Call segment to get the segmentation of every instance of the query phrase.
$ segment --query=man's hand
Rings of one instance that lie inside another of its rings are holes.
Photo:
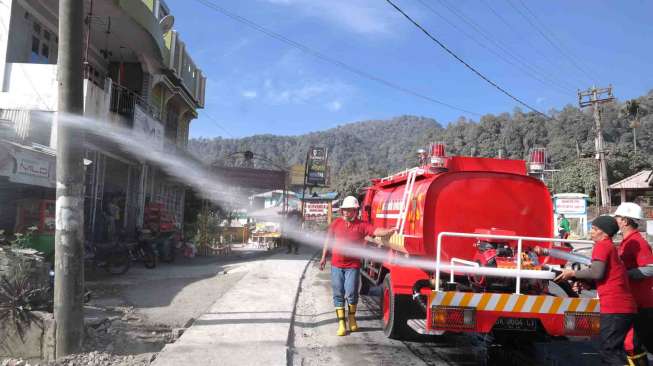
[[[326,257],[323,256],[320,261],[319,266],[319,267],[321,271],[324,270],[324,269],[326,265]]]
[[[539,256],[544,256],[548,254],[546,249],[539,246],[535,246],[533,249],[534,252]]]
[[[574,277],[575,275],[575,271],[570,269],[564,269],[561,274],[557,276],[554,280],[554,282],[556,282],[562,280],[568,280]]]
[[[374,235],[380,237],[386,237],[390,236],[396,232],[397,231],[396,228],[378,228],[376,229],[375,230]]]

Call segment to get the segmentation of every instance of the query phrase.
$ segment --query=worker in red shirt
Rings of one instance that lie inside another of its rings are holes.
[[[331,247],[331,278],[333,293],[333,297],[338,323],[337,336],[346,336],[345,306],[345,298],[348,305],[349,314],[348,315],[349,329],[352,333],[358,329],[355,317],[357,305],[361,263],[359,258],[347,254],[347,247],[364,245],[364,237],[369,236],[387,236],[392,234],[396,229],[373,228],[373,226],[358,219],[359,202],[354,196],[349,196],[344,199],[340,208],[341,217],[333,221],[329,227],[325,241],[320,266],[320,271],[325,268],[328,249]]]
[[[629,288],[627,271],[619,256],[612,239],[619,229],[616,220],[609,216],[600,216],[593,220],[590,232],[590,237],[595,243],[592,253],[592,264],[586,269],[580,270],[564,269],[561,274],[556,277],[554,281],[576,279],[596,281],[600,305],[600,355],[604,365],[626,365],[628,361],[624,348],[624,342],[627,333],[633,323],[637,306]],[[538,254],[547,255],[547,250],[537,247]]]
[[[653,277],[646,277],[641,275],[649,264],[653,254],[650,246],[638,231],[638,222],[644,218],[642,208],[635,203],[625,202],[618,207],[614,214],[617,223],[623,236],[622,240],[618,248],[618,253],[626,268],[629,272],[629,284],[639,310],[635,318],[633,329],[629,331],[626,339],[625,348],[632,365],[649,365],[644,348],[653,353]]]

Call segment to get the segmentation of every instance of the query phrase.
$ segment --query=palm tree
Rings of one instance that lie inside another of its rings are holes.
[[[634,152],[637,153],[637,147],[636,130],[640,125],[640,118],[646,114],[647,112],[641,105],[637,100],[633,99],[626,102],[622,108],[620,114],[625,117],[631,119],[630,127],[633,129],[633,136]]]

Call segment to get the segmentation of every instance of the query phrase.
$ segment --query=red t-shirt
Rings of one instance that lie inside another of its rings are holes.
[[[358,244],[363,245],[365,236],[372,236],[374,232],[374,227],[370,224],[361,221],[357,219],[349,223],[342,218],[338,218],[332,222],[328,230],[328,234],[332,239],[332,252],[331,265],[340,268],[360,268],[361,264],[360,260],[355,257],[350,257],[343,254],[340,249],[344,245]]]
[[[628,283],[626,268],[619,258],[618,253],[611,239],[607,239],[596,242],[592,252],[592,261],[596,260],[604,262],[606,266],[603,279],[597,281],[597,290],[600,301],[600,312],[606,314],[628,314],[637,312],[637,306],[630,290]]]
[[[624,237],[618,249],[618,253],[627,270],[639,267],[645,266],[650,263],[651,257],[653,254],[651,248],[648,243],[638,231],[633,232]],[[629,284],[634,298],[639,308],[653,308],[653,278],[646,278],[638,280],[629,279]]]

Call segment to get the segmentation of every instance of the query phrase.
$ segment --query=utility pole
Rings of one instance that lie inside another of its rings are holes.
[[[82,55],[82,40],[84,16],[83,9],[84,0],[59,0],[58,91],[58,110],[57,137],[57,163],[55,262],[54,314],[56,329],[55,337],[57,358],[81,351],[83,336],[83,293],[84,283],[83,260],[84,254],[83,209],[84,170],[82,153],[83,149],[83,133],[62,121],[71,116],[81,116],[83,112]]]
[[[598,162],[599,176],[599,187],[602,207],[608,207],[611,205],[610,198],[608,191],[607,166],[605,156],[604,142],[602,134],[600,105],[614,100],[612,92],[612,86],[605,88],[599,88],[593,87],[584,91],[578,91],[579,106],[582,107],[592,106],[595,123],[596,136],[595,138],[596,158]]]

